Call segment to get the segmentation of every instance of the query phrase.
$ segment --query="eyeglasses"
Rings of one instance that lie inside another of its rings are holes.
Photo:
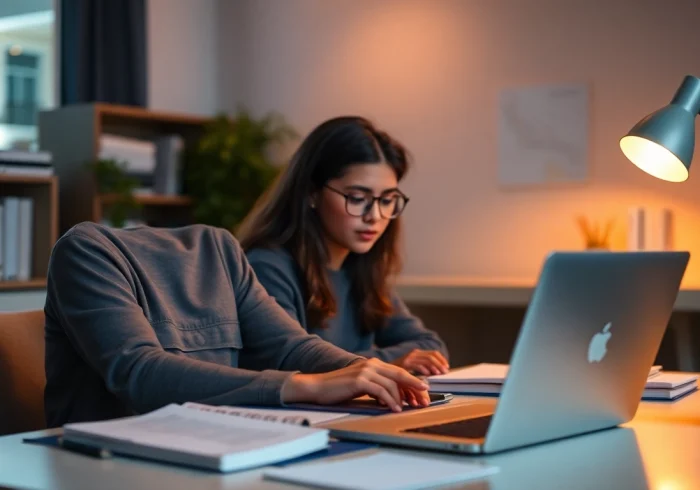
[[[395,190],[387,191],[376,197],[370,192],[361,190],[352,190],[347,194],[325,184],[326,188],[344,197],[345,201],[346,212],[350,215],[356,217],[362,217],[371,211],[375,201],[377,201],[380,214],[384,219],[395,219],[402,213],[409,200],[409,198],[399,191]]]

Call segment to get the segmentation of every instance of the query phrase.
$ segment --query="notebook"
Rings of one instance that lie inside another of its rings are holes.
[[[443,393],[483,395],[499,395],[507,375],[509,366],[505,364],[498,364],[482,363],[476,365],[454,370],[446,374],[429,376],[427,379],[430,385],[430,392]],[[656,365],[650,369],[648,381],[642,398],[647,400],[656,399],[664,399],[673,400],[697,388],[697,376],[683,373],[670,373],[662,372],[662,366]]]
[[[197,467],[223,472],[232,472],[275,463],[309,454],[327,448],[329,444],[328,430],[291,423],[280,423],[267,420],[259,420],[172,404],[147,414],[105,421],[74,423],[64,425],[63,439],[76,444],[95,447],[119,454]]]
[[[371,454],[299,465],[280,469],[264,470],[264,478],[298,485],[308,488],[313,487],[340,490],[416,490],[431,488],[485,478],[498,472],[498,467],[472,462],[442,460],[434,457],[401,454],[378,451]]]

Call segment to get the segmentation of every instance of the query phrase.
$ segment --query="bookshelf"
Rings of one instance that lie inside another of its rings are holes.
[[[33,199],[31,267],[32,278],[26,281],[11,280],[5,281],[0,281],[0,292],[19,290],[41,289],[46,287],[46,279],[50,255],[54,244],[58,237],[58,178],[54,176],[29,176],[7,175],[0,174],[0,199],[9,196],[29,197]]]
[[[150,140],[164,134],[178,134],[183,137],[186,145],[194,143],[202,133],[203,127],[210,119],[205,117],[101,103],[91,103],[66,106],[39,113],[39,147],[52,153],[55,172],[61,183],[61,191],[59,195],[59,232],[63,233],[72,226],[83,221],[99,221],[107,214],[109,206],[115,203],[117,196],[100,194],[88,164],[98,158],[100,136],[105,133],[134,138]],[[135,195],[136,200],[140,205],[139,217],[152,226],[166,226],[192,223],[190,197],[178,195]]]

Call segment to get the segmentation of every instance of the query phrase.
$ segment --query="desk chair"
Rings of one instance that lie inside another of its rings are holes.
[[[43,392],[45,385],[44,356],[45,349],[44,332],[45,315],[42,310],[12,313],[0,313],[0,436],[8,434],[41,429],[45,428],[43,401]]]

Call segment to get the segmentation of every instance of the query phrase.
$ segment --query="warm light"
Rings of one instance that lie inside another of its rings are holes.
[[[670,151],[664,147],[650,140],[637,136],[625,136],[620,141],[620,147],[627,158],[638,167],[642,170],[657,178],[672,182],[682,182],[687,180],[689,173],[685,165]]]
[[[23,49],[20,45],[14,44],[16,45],[12,45],[8,50],[8,53],[12,56],[18,56],[22,53]]]

